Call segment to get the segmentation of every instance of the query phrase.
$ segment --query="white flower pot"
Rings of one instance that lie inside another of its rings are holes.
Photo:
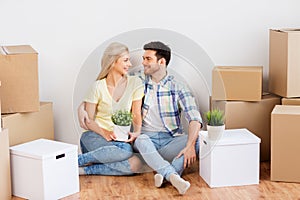
[[[128,140],[128,138],[129,134],[128,134],[130,131],[130,127],[132,126],[122,126],[114,125],[114,133],[116,136],[116,140],[120,141],[124,141]]]
[[[217,140],[221,138],[223,133],[225,129],[225,125],[219,126],[213,126],[207,125],[208,137],[211,140]]]

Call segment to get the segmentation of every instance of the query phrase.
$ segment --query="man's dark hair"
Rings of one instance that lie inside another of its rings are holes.
[[[143,49],[146,50],[151,50],[156,51],[155,57],[156,55],[157,59],[158,60],[164,58],[166,61],[166,66],[168,65],[171,58],[171,50],[168,46],[163,43],[159,41],[153,41],[155,42],[151,42],[144,45]]]

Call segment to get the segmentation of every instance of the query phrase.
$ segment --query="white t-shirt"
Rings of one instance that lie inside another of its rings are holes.
[[[162,121],[160,117],[159,106],[158,107],[157,94],[156,96],[157,90],[157,84],[155,83],[153,83],[153,89],[151,92],[150,97],[151,99],[150,106],[146,115],[143,120],[142,127],[142,132],[157,132],[161,131],[163,132],[167,132]]]

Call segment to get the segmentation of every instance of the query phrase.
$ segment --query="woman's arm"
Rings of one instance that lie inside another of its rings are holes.
[[[142,119],[141,112],[142,100],[135,100],[137,101],[133,101],[132,105],[133,123],[133,129],[134,127],[133,133],[129,133],[130,135],[130,139],[127,141],[129,142],[133,141],[140,135],[141,131]]]
[[[112,131],[109,131],[100,127],[95,121],[95,116],[97,105],[97,104],[85,102],[85,111],[87,112],[90,123],[86,123],[87,128],[92,131],[93,131],[98,134],[99,134],[104,137],[107,141],[110,141],[116,138],[116,137]]]

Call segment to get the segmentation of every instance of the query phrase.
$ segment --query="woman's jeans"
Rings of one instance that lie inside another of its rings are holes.
[[[134,173],[131,171],[128,159],[133,155],[132,147],[129,143],[114,141],[108,141],[100,135],[92,131],[88,131],[83,133],[80,139],[80,143],[82,152],[82,154],[78,155],[78,163],[80,167],[84,167],[85,174],[113,175],[128,175]]]
[[[156,133],[154,132],[144,133],[139,136],[136,140],[134,144],[134,149],[138,151],[142,156],[146,163],[155,171],[163,176],[169,181],[170,176],[172,173],[181,175],[184,169],[184,157],[183,155],[178,158],[176,158],[180,151],[185,148],[188,139],[188,135],[176,136],[177,137],[172,136],[168,133],[164,132],[160,132]],[[198,138],[195,145],[196,156],[198,156],[199,152],[199,143]]]

